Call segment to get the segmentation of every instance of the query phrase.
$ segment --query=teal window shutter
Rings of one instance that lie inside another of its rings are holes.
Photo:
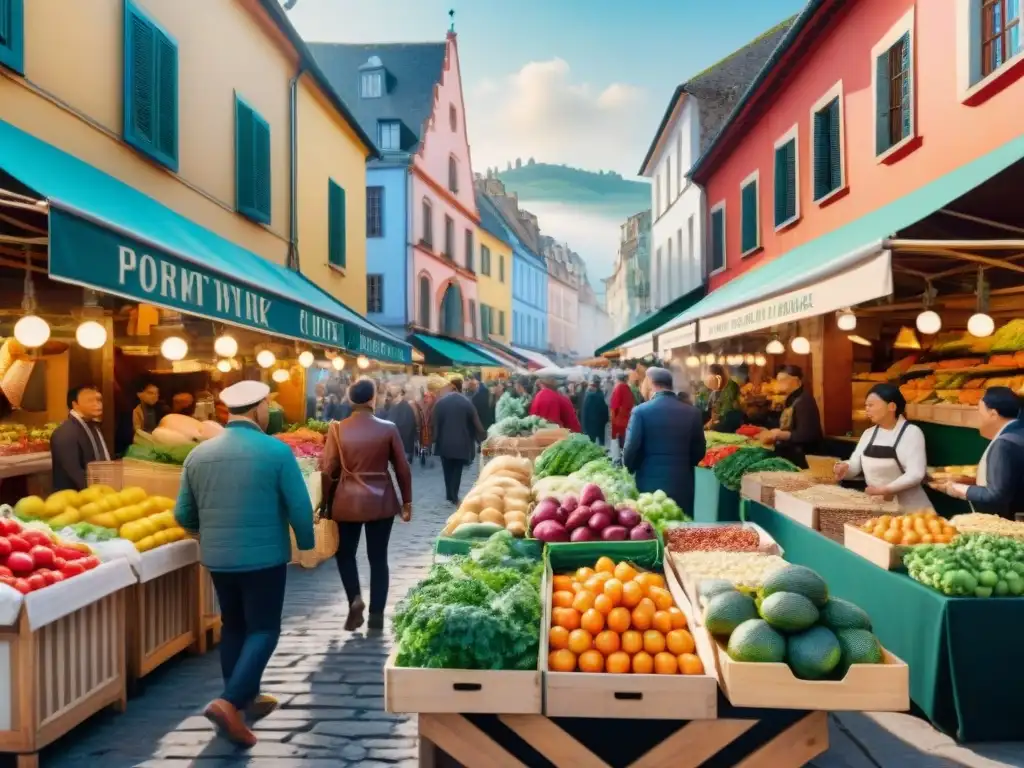
[[[23,0],[0,0],[0,64],[24,76],[24,13]]]
[[[829,149],[828,160],[830,180],[830,192],[842,187],[842,153],[841,130],[841,116],[839,96],[828,105],[829,139]]]
[[[242,99],[236,95],[236,208],[239,213],[258,223],[271,224],[271,170],[270,125]]]
[[[775,151],[774,164],[774,222],[776,227],[782,224],[787,219],[786,212],[786,156],[785,147],[777,147]]]
[[[832,190],[831,181],[831,111],[827,108],[815,112],[813,121],[814,163],[813,171],[814,177],[814,199],[820,199],[826,195]]]
[[[724,215],[723,210],[715,210],[711,216],[711,270],[713,271],[721,268],[725,265],[724,240]]]
[[[877,58],[875,63],[876,71],[876,155],[884,152],[892,145],[890,127],[890,89],[891,85],[889,76],[888,53],[884,53]]]
[[[329,180],[328,223],[329,236],[328,241],[328,260],[331,265],[341,268],[346,268],[346,209],[345,190],[333,180]]]
[[[758,248],[758,186],[757,181],[752,181],[742,188],[741,197],[741,252],[746,253]]]
[[[796,216],[797,207],[796,150],[796,142],[795,139],[786,144],[786,188],[787,192],[786,199],[786,220],[790,219]]]
[[[124,20],[124,89],[123,134],[126,143],[161,164],[176,172],[178,167],[178,50],[176,42],[153,21],[141,12],[131,0],[126,0]],[[6,3],[13,0],[0,0],[0,8]]]
[[[900,63],[902,76],[901,81],[900,106],[901,112],[901,140],[910,136],[911,132],[912,100],[912,82],[913,74],[911,64],[911,44],[909,32],[904,34],[900,41],[901,62]]]

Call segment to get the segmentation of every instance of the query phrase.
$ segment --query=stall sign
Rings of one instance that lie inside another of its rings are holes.
[[[889,295],[893,289],[890,251],[882,251],[857,266],[810,285],[727,312],[701,319],[698,323],[698,334],[701,341],[712,341],[824,314]]]
[[[254,287],[59,209],[52,206],[50,213],[50,246],[49,267],[52,278],[166,308],[319,345],[342,348],[379,359],[403,363],[410,360],[410,349],[375,336],[353,323],[338,319],[292,300]]]
[[[696,342],[697,327],[697,323],[691,323],[681,327],[673,329],[659,335],[657,339],[657,354],[662,357],[674,349],[688,346]]]

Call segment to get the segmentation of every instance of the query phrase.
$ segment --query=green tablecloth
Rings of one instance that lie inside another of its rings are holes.
[[[1024,667],[1018,661],[1024,633],[1024,598],[975,599],[946,597],[900,573],[885,571],[816,532],[758,503],[744,499],[743,517],[764,527],[784,549],[786,560],[816,569],[827,581],[832,594],[854,601],[868,612],[883,645],[910,665],[910,698],[936,726],[962,741],[1024,741],[1024,723],[1020,703],[1024,685]]]
[[[704,522],[735,521],[739,520],[740,506],[740,497],[738,493],[724,488],[717,480],[712,469],[697,467],[695,471],[695,498],[694,509],[691,515],[696,522]]]

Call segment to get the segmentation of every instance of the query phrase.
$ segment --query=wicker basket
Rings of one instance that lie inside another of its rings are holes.
[[[340,538],[337,524],[331,520],[320,520],[314,524],[315,549],[307,551],[301,551],[297,549],[294,532],[290,530],[292,552],[291,557],[291,562],[304,568],[311,569],[334,557],[340,544]]]
[[[163,464],[132,459],[92,462],[87,465],[87,484],[105,484],[117,490],[130,486],[141,487],[149,496],[163,496],[173,499],[177,499],[181,479],[182,467],[175,465]]]

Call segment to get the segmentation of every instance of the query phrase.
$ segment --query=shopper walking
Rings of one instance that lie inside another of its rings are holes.
[[[314,549],[313,514],[305,481],[289,446],[264,434],[269,421],[269,387],[261,382],[243,381],[224,389],[220,396],[230,415],[224,434],[195,448],[184,463],[174,517],[188,532],[199,535],[202,563],[210,572],[221,610],[223,625],[219,652],[225,687],[221,696],[209,704],[204,714],[231,740],[243,746],[253,746],[257,739],[244,721],[241,713],[248,708],[255,717],[266,714],[277,705],[273,697],[259,694],[262,675],[279,641],[287,565],[291,558],[290,525],[300,550]]]
[[[606,429],[609,419],[609,410],[604,395],[601,391],[599,380],[595,377],[590,384],[583,401],[582,410],[582,419],[584,431],[590,439],[599,445],[604,446]]]
[[[664,368],[652,367],[646,371],[646,380],[652,392],[651,399],[633,409],[627,430],[623,451],[623,465],[636,475],[637,489],[642,492],[664,491],[684,512],[692,517],[694,513],[694,469],[705,454],[706,446],[700,411],[693,406],[680,402],[672,390],[672,373]]]
[[[408,399],[406,391],[403,387],[399,392],[390,410],[389,419],[397,427],[402,443],[404,452],[409,462],[413,460],[417,430],[417,418],[413,408]]]
[[[495,423],[495,403],[486,385],[481,382],[481,373],[473,373],[470,378],[468,387],[471,394],[471,400],[477,412],[481,425],[485,431]]]
[[[623,448],[626,431],[632,411],[636,403],[636,398],[628,382],[628,376],[625,372],[617,375],[617,382],[613,390],[609,404],[611,417],[611,437],[618,442],[619,450]]]
[[[433,408],[433,431],[435,451],[440,458],[444,475],[447,502],[455,505],[459,504],[459,488],[464,467],[472,462],[476,454],[476,442],[484,439],[485,433],[472,403],[449,384]]]
[[[382,630],[389,585],[388,545],[395,516],[400,515],[405,523],[412,519],[412,484],[410,467],[398,428],[392,423],[374,416],[375,386],[372,380],[363,378],[350,385],[348,394],[354,413],[343,421],[331,423],[322,460],[323,504],[338,525],[340,544],[335,558],[349,604],[345,630],[352,631],[363,625],[365,607],[355,558],[363,528],[366,532],[366,548],[370,566],[369,629]],[[398,492],[389,470],[393,470],[398,486]]]
[[[530,416],[537,416],[573,432],[580,433],[582,429],[571,401],[568,396],[556,390],[556,380],[549,378],[539,380],[540,388],[530,405],[529,412]]]

